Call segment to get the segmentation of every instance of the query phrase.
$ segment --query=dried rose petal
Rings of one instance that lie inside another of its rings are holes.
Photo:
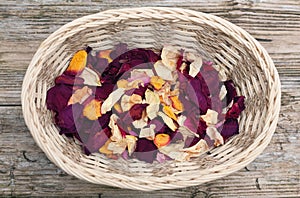
[[[119,88],[113,91],[113,92],[109,94],[108,98],[104,101],[101,107],[101,113],[104,114],[108,111],[110,111],[114,105],[122,96],[125,92],[125,89],[123,88]]]
[[[110,52],[111,54],[112,50],[101,50],[103,51],[99,51],[97,56],[98,58],[102,58],[107,59],[107,60],[109,63],[112,62],[112,58],[110,56]]]
[[[96,99],[91,100],[84,108],[83,111],[83,115],[86,117],[91,120],[96,120],[102,115],[100,111],[101,107],[101,104],[102,102]]]
[[[148,105],[149,104],[135,104],[130,108],[129,113],[129,114],[133,121],[138,120],[140,120],[142,117],[142,112],[145,110]]]
[[[157,76],[152,76],[150,80],[150,84],[157,90],[161,89],[165,82],[161,77]]]
[[[173,112],[171,107],[169,106],[167,106],[165,105],[162,110],[163,110],[164,113],[171,118],[176,121],[177,121],[177,117],[174,112]]]
[[[245,97],[243,96],[238,96],[234,98],[234,102],[231,108],[227,111],[226,115],[226,119],[230,118],[234,118],[237,119],[242,111],[246,108],[245,107],[244,101]]]
[[[238,96],[237,95],[236,89],[232,80],[227,80],[229,81],[225,81],[224,84],[226,88],[227,92],[226,97],[226,106],[228,106],[230,104],[234,97]]]
[[[238,134],[239,133],[239,129],[238,120],[233,118],[229,118],[228,120],[227,118],[224,124],[222,129],[221,134],[224,139],[224,141],[225,141],[234,135]]]
[[[78,103],[82,104],[92,93],[92,90],[90,89],[86,86],[84,86],[84,87],[75,91],[71,97],[68,102],[68,106],[70,104]]]
[[[215,110],[208,109],[205,115],[202,115],[201,118],[207,123],[205,124],[211,125],[215,125],[218,121],[218,112],[214,111]]]
[[[213,95],[219,94],[219,86],[220,82],[218,74],[218,71],[211,66],[213,65],[207,64],[206,65],[204,61],[203,67],[201,69],[201,74],[203,77],[209,89],[209,92]]]
[[[76,123],[77,121],[82,115],[83,106],[78,103],[72,105],[70,105],[58,112],[58,113],[55,118],[56,123],[62,130],[61,129],[61,134],[64,133],[64,134],[71,133],[77,133]]]
[[[72,58],[68,67],[66,70],[67,73],[71,75],[76,75],[81,73],[85,67],[87,62],[87,51],[85,50],[78,50],[80,51],[76,52]]]
[[[139,138],[137,141],[137,143],[135,151],[133,154],[133,156],[140,160],[150,163],[154,162],[153,161],[156,157],[157,152],[157,148],[153,141],[149,140],[145,138]]]
[[[99,100],[103,100],[107,99],[109,95],[110,95],[113,90],[114,86],[114,84],[107,83],[103,83],[102,85],[96,88],[95,93],[95,98]]]
[[[84,79],[80,77],[76,76],[72,76],[64,73],[63,74],[55,78],[55,84],[60,84],[73,85],[71,86],[76,85],[82,85],[84,83]]]
[[[47,93],[46,100],[47,108],[56,112],[58,112],[65,108],[66,107],[71,96],[73,91],[72,87],[62,84],[58,84],[60,85],[56,85],[48,90]]]
[[[99,77],[97,73],[93,70],[87,67],[85,67],[81,74],[78,76],[84,79],[84,84],[92,86],[101,86],[100,78]]]
[[[170,143],[171,139],[169,135],[167,134],[166,134],[160,133],[162,134],[157,134],[154,139],[154,143],[157,147],[158,148],[165,146]]]

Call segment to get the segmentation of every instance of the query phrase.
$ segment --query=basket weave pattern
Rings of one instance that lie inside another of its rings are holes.
[[[178,8],[129,8],[131,9],[110,10],[78,19],[62,27],[47,38],[41,45],[32,59],[24,79],[22,94],[22,104],[25,121],[34,139],[50,160],[66,172],[79,178],[95,183],[147,191],[152,190],[176,188],[196,185],[225,176],[244,167],[256,158],[264,149],[270,141],[277,124],[280,107],[280,83],[277,71],[270,57],[261,45],[246,32],[242,29],[221,18],[207,14]],[[54,78],[65,70],[73,53],[88,45],[97,50],[110,49],[119,42],[127,43],[131,48],[141,47],[159,50],[166,44],[174,45],[191,50],[213,61],[220,74],[227,77],[235,82],[238,94],[246,96],[246,109],[242,114],[240,120],[240,133],[224,145],[213,150],[208,154],[198,159],[194,159],[188,162],[176,162],[172,161],[161,164],[157,163],[149,164],[135,159],[126,161],[122,159],[116,160],[109,159],[99,153],[88,156],[83,154],[79,145],[71,139],[59,135],[59,129],[55,126],[52,113],[47,110],[45,102],[47,90],[53,85]]]

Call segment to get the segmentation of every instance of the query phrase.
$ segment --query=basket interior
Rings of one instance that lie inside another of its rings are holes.
[[[227,164],[236,162],[244,158],[238,155],[244,150],[249,148],[255,140],[262,132],[264,122],[258,121],[267,114],[268,90],[267,78],[256,56],[246,46],[247,42],[243,43],[231,35],[224,33],[217,25],[213,26],[205,22],[201,23],[185,20],[139,18],[140,19],[131,19],[113,20],[109,23],[103,24],[97,20],[91,21],[82,28],[78,25],[76,34],[70,34],[48,46],[46,52],[42,54],[38,63],[41,68],[33,85],[36,89],[33,99],[38,119],[42,126],[41,133],[42,140],[39,144],[46,143],[55,148],[55,154],[47,157],[56,159],[59,166],[68,166],[78,169],[78,174],[71,172],[82,179],[89,175],[86,179],[96,183],[100,176],[110,177],[113,185],[113,179],[117,177],[121,180],[129,181],[133,178],[147,184],[146,177],[151,177],[151,182],[155,181],[160,182],[159,178],[167,176],[175,176],[169,178],[170,182],[181,176],[192,178],[198,176],[200,172],[207,171],[217,174]],[[54,123],[52,114],[46,109],[45,100],[47,90],[53,85],[54,78],[63,72],[66,68],[70,59],[75,52],[89,45],[96,50],[110,49],[120,42],[127,43],[130,48],[149,48],[160,51],[164,44],[174,45],[197,53],[214,62],[216,69],[220,71],[223,78],[232,79],[237,87],[238,95],[246,96],[246,108],[239,119],[240,133],[224,145],[211,151],[200,158],[194,159],[188,162],[178,162],[170,161],[162,164],[156,163],[150,164],[136,160],[111,160],[100,154],[84,155],[78,143],[71,139],[59,135],[59,131]],[[103,183],[111,185],[106,179]]]

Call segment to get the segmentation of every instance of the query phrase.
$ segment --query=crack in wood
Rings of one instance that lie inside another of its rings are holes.
[[[23,156],[26,161],[31,162],[37,162],[37,160],[33,160],[29,159],[26,155],[26,151],[22,151]]]
[[[259,182],[259,178],[256,178],[255,184],[257,189],[260,190],[261,190],[261,188]]]

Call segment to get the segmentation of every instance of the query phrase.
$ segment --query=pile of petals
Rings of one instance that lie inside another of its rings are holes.
[[[229,80],[221,82],[212,62],[204,60],[201,56],[173,46],[165,46],[158,54],[149,49],[128,49],[127,44],[119,44],[111,50],[93,51],[90,47],[76,52],[65,71],[55,79],[55,85],[48,90],[46,101],[48,109],[53,111],[55,122],[60,128],[60,134],[75,138],[81,142],[83,150],[87,155],[97,152],[104,154],[108,157],[114,159],[121,157],[125,159],[137,159],[151,163],[154,161],[163,162],[167,160],[187,161],[194,157],[198,157],[212,148],[222,145],[234,135],[239,133],[238,117],[245,108],[243,96],[238,96],[233,81]]]

